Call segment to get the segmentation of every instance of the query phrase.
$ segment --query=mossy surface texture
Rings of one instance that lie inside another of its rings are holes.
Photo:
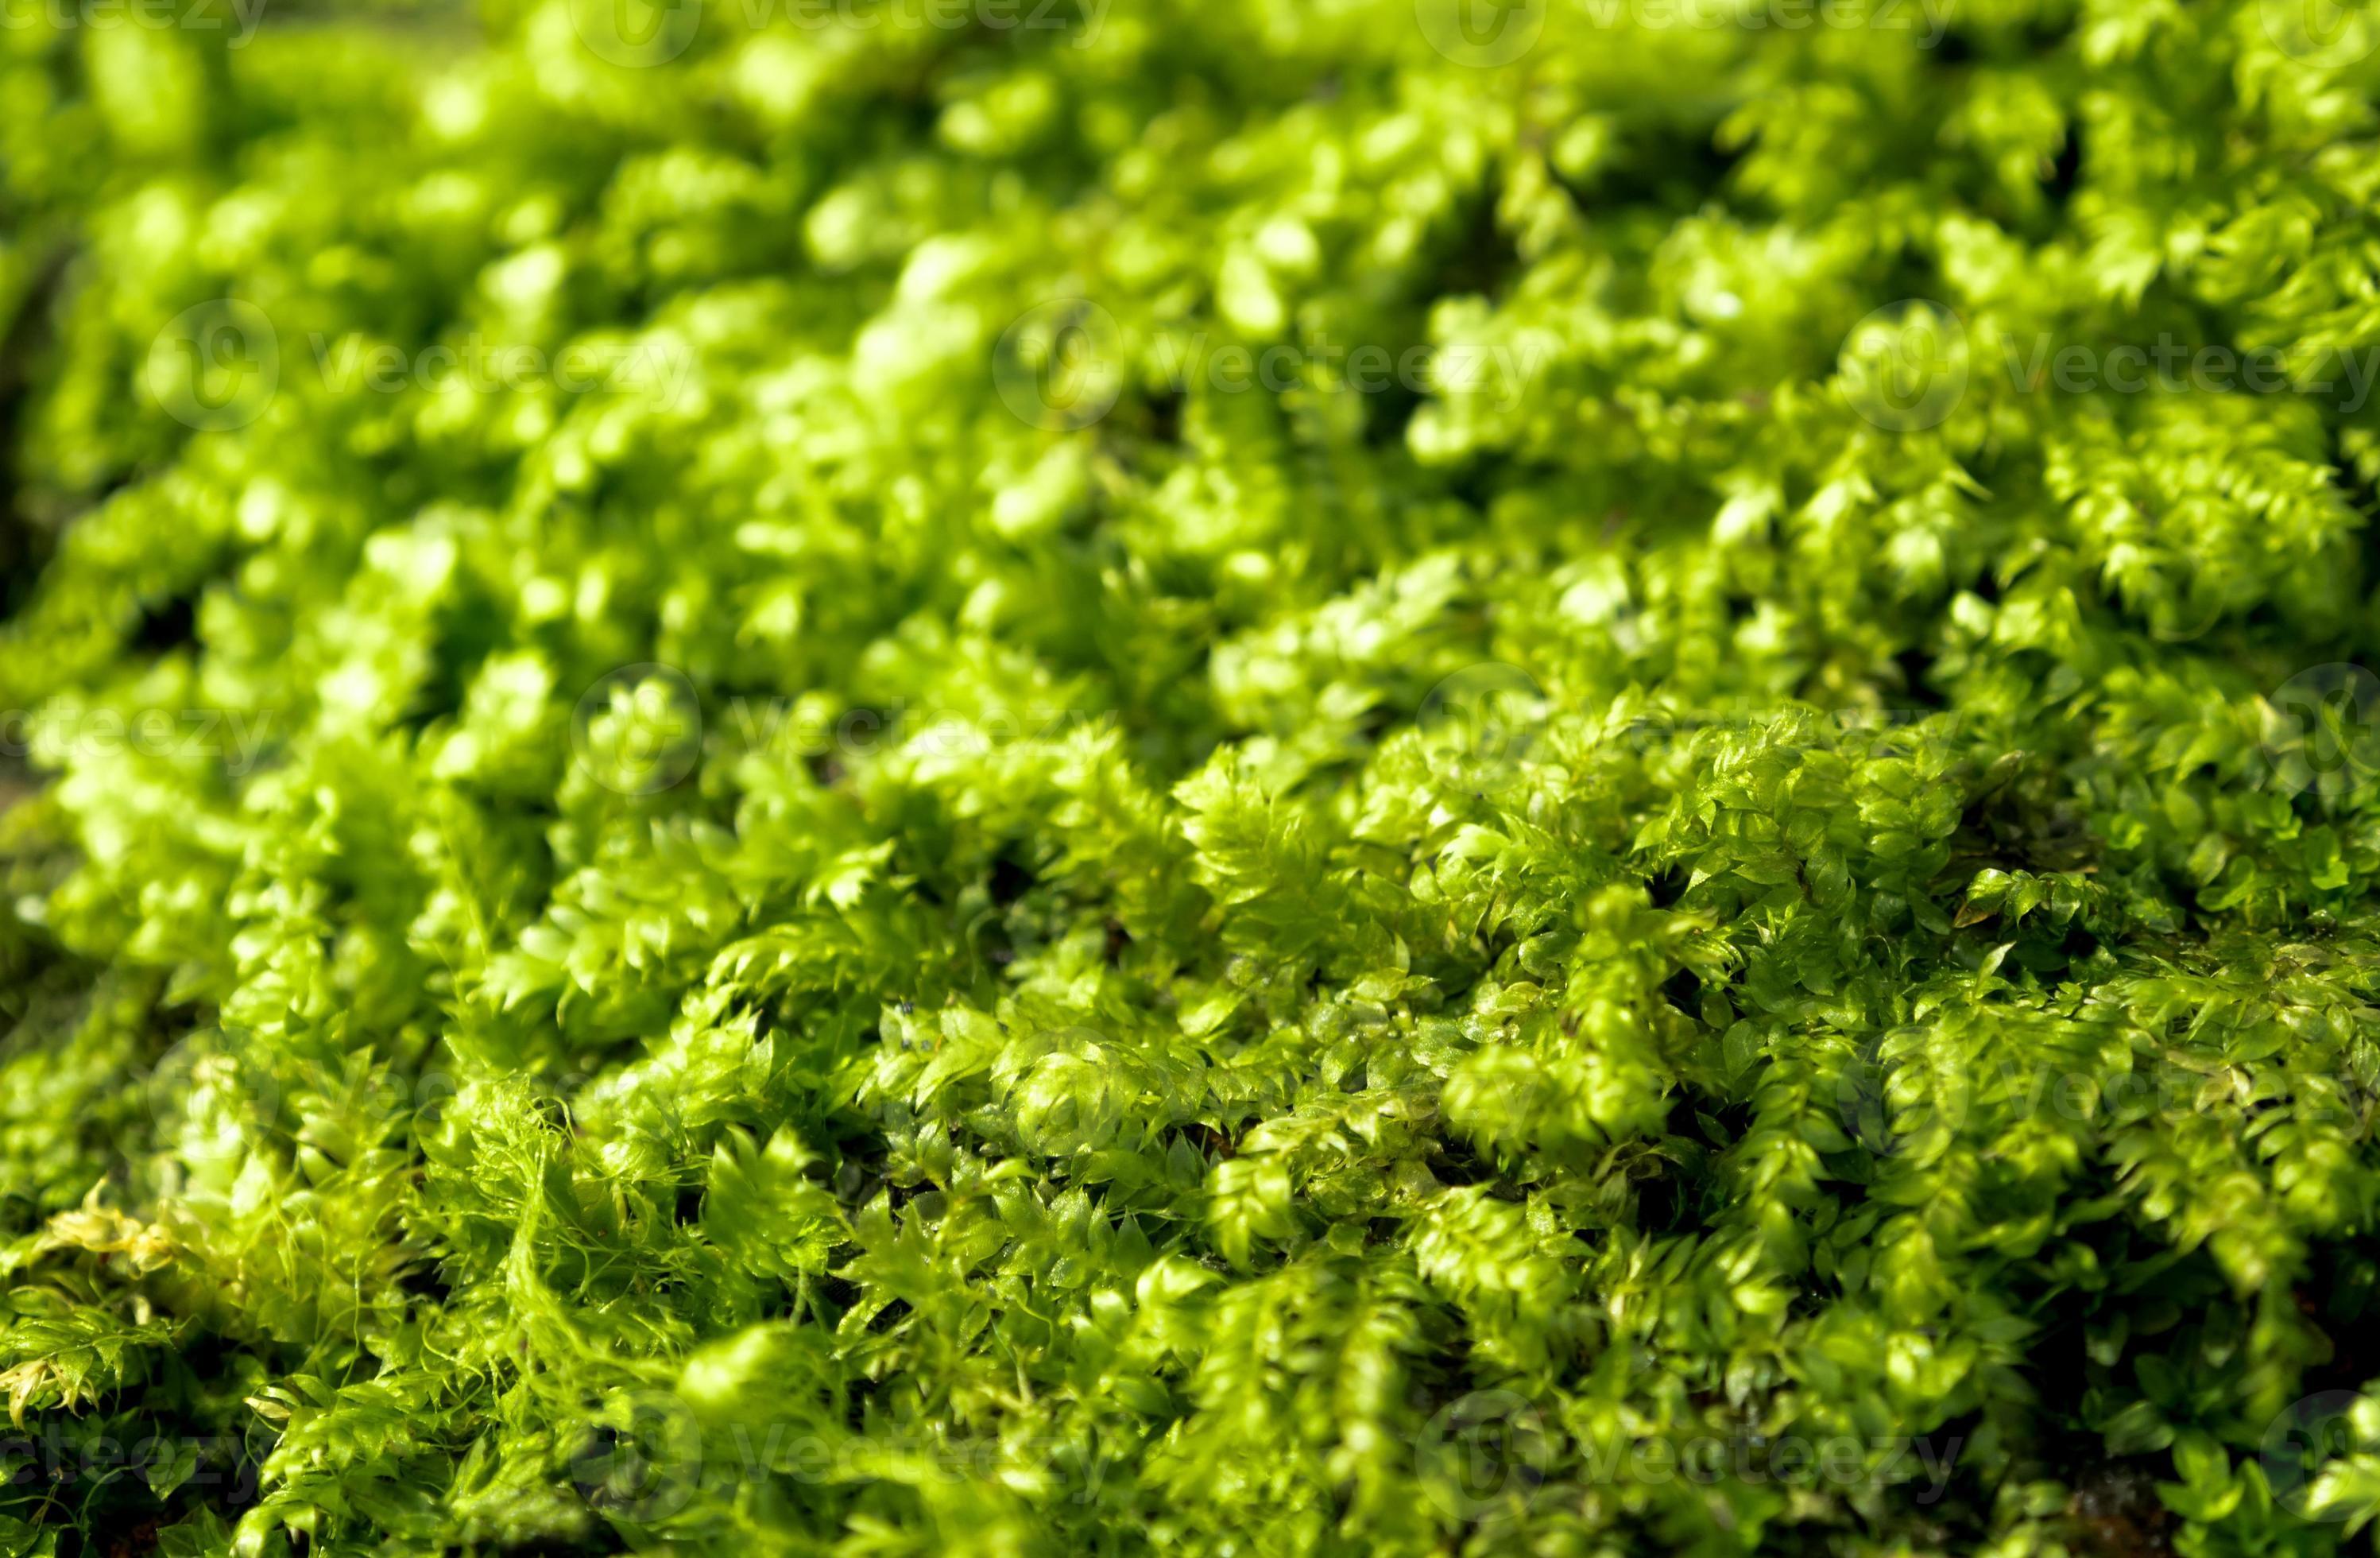
[[[2300,0],[494,0],[472,8],[17,0],[0,40],[0,1555],[727,1554],[2314,1554],[2367,1547],[2380,1499],[2380,627],[2370,565],[2380,451],[2380,17]]]

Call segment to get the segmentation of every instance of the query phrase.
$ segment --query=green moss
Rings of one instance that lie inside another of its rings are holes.
[[[0,32],[0,1553],[841,1552],[2329,1552],[2380,1510],[2374,1244],[2380,997],[2380,631],[2366,562],[2380,446],[2374,19],[2240,0],[1971,0],[1954,9],[1534,0],[1496,17],[1426,0],[643,8],[496,0],[454,8],[55,7]]]

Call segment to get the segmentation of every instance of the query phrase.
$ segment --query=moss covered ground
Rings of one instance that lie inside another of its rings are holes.
[[[2380,450],[2380,17],[2313,0],[492,0],[475,7],[297,0],[0,0],[0,1555],[796,1554],[2321,1554],[2367,1544],[2380,1501],[2380,621],[2371,565]]]

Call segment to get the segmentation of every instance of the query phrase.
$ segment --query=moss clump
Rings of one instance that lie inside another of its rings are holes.
[[[2380,1496],[2373,1296],[2380,976],[2380,628],[2367,576],[2380,348],[2373,18],[2229,0],[1813,6],[1356,0],[683,7],[488,0],[481,9],[56,9],[0,31],[0,1553],[1696,1552],[2315,1553],[2357,1541]]]

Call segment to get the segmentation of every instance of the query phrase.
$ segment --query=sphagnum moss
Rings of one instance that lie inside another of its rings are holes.
[[[770,6],[124,7],[71,0],[0,28],[0,1553],[2326,1553],[2380,1511],[2373,1126],[2380,1024],[2380,631],[2368,577],[2380,359],[2380,25],[2325,5],[1976,0],[1943,4],[1142,0]]]

